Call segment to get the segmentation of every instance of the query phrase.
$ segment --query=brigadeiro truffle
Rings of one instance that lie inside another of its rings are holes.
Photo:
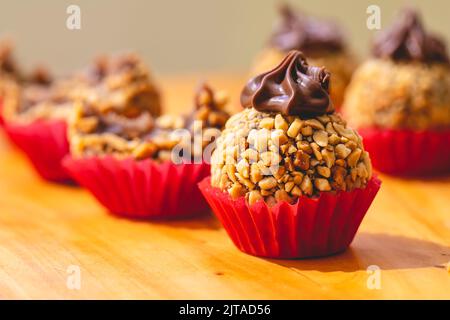
[[[208,207],[196,184],[209,174],[210,168],[209,162],[204,153],[219,134],[229,116],[224,109],[227,103],[226,95],[214,92],[208,85],[202,85],[195,96],[194,109],[190,114],[180,116],[164,115],[154,118],[149,110],[142,109],[133,111],[126,108],[105,108],[100,104],[89,101],[82,101],[76,106],[75,115],[72,119],[69,132],[71,151],[71,156],[64,159],[64,165],[79,184],[85,187],[112,213],[132,218],[172,219],[202,214],[208,211]]]
[[[375,168],[388,173],[400,175],[429,175],[449,172],[450,166],[450,73],[449,59],[445,44],[441,38],[426,31],[417,12],[409,7],[402,11],[394,24],[380,33],[373,43],[372,53],[373,57],[360,66],[355,73],[347,93],[343,111],[351,124],[358,128],[371,155]]]
[[[292,50],[276,68],[251,79],[242,91],[241,102],[245,109],[229,119],[219,139],[211,160],[211,177],[201,182],[200,187],[209,204],[238,248],[247,253],[259,256],[278,258],[295,258],[327,255],[344,250],[351,242],[368,208],[380,187],[380,181],[373,176],[370,159],[357,132],[347,126],[345,121],[336,113],[328,92],[332,76],[325,68],[310,66],[301,52]]]
[[[70,152],[67,137],[67,121],[73,112],[75,101],[84,97],[88,103],[96,103],[102,110],[123,109],[130,113],[135,113],[142,109],[147,109],[151,114],[158,115],[160,111],[159,95],[149,75],[148,71],[141,61],[134,54],[122,54],[116,56],[104,57],[82,72],[63,79],[53,79],[45,69],[38,69],[21,84],[14,82],[10,82],[4,99],[4,113],[6,121],[6,130],[9,136],[26,154],[40,175],[47,180],[60,182],[70,180],[68,173],[62,166],[61,161]]]
[[[304,53],[312,65],[325,66],[333,75],[333,83],[330,89],[330,95],[335,107],[339,109],[342,103],[345,89],[349,82],[353,71],[355,68],[355,61],[346,44],[344,32],[336,22],[309,16],[284,4],[279,9],[279,20],[276,24],[266,47],[259,55],[256,60],[252,71],[257,74],[275,67],[290,50],[299,50]]]

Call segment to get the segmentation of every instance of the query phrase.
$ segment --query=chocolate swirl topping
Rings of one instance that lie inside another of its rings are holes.
[[[241,103],[243,107],[248,108],[252,107],[261,112],[276,112],[285,115],[295,115],[305,117],[311,117],[328,113],[333,112],[334,108],[328,93],[329,93],[330,74],[325,68],[321,67],[309,66],[303,54],[298,51],[291,51],[282,61],[277,67],[272,70],[257,76],[249,81],[241,93]]]
[[[269,42],[271,46],[285,52],[292,50],[300,50],[307,53],[324,50],[333,51],[340,51],[344,49],[344,42],[342,33],[338,26],[333,21],[326,21],[315,18],[308,17],[298,12],[296,12],[285,3],[280,9],[281,20],[276,26]]]
[[[410,8],[406,8],[401,12],[399,17],[394,24],[375,39],[372,51],[375,57],[392,59],[396,61],[410,61],[433,62],[449,63],[449,58],[446,49],[445,43],[438,36],[427,33],[423,26],[418,13],[414,10]]]

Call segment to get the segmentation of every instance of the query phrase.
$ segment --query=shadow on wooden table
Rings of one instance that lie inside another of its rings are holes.
[[[450,262],[450,247],[445,246],[428,241],[401,236],[377,233],[359,233],[349,249],[339,254],[327,257],[311,259],[291,260],[281,260],[269,259],[270,262],[275,263],[288,268],[302,270],[315,270],[323,272],[351,272],[361,270],[366,270],[369,266],[374,265],[378,266],[381,270],[406,269],[425,268],[433,267],[440,268],[445,268],[444,264]]]
[[[221,224],[215,217],[212,213],[206,213],[202,215],[195,217],[189,217],[173,219],[132,219],[115,215],[108,212],[105,213],[111,215],[118,219],[123,219],[128,221],[132,221],[140,223],[147,223],[156,225],[160,225],[166,227],[180,228],[191,229],[207,229],[216,230],[222,228]]]

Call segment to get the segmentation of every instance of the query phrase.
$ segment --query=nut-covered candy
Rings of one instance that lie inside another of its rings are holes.
[[[246,109],[230,118],[217,142],[211,164],[211,185],[228,192],[233,198],[244,196],[251,205],[263,198],[269,206],[284,200],[292,204],[302,195],[313,197],[322,192],[350,191],[356,188],[364,188],[371,177],[371,168],[370,159],[365,151],[360,137],[334,110],[328,95],[329,73],[323,68],[310,67],[301,53],[293,51],[275,68],[252,79],[243,90],[240,100]]]
[[[364,128],[427,130],[438,130],[450,128],[450,61],[446,46],[442,39],[426,31],[422,24],[418,13],[409,8],[403,10],[392,26],[388,28],[378,36],[374,43],[373,52],[374,56],[360,66],[355,72],[346,93],[343,111],[352,126]]]
[[[186,116],[165,115],[155,118],[153,114],[154,109],[142,107],[135,109],[136,113],[132,112],[124,112],[127,108],[116,108],[105,110],[97,105],[93,105],[86,100],[81,100],[77,103],[74,114],[70,122],[70,133],[71,151],[74,156],[95,156],[109,154],[119,157],[131,157],[137,160],[150,159],[161,161],[171,160],[176,161],[191,161],[195,159],[203,160],[203,150],[220,134],[220,130],[225,124],[229,116],[224,109],[227,100],[223,93],[215,94],[209,86],[202,84],[195,97],[194,110]],[[242,161],[239,165],[238,173],[234,167],[228,167],[229,178],[234,182],[242,181],[243,185],[235,186],[232,191],[237,195],[242,188],[252,186],[245,181],[249,176],[249,170]],[[132,70],[134,64],[128,66]],[[222,181],[223,185],[228,182]]]
[[[227,191],[233,196],[246,196],[247,201],[252,204],[263,199],[272,203],[283,200],[293,203],[300,195],[317,196],[320,192],[341,191],[349,191],[357,187],[364,187],[371,177],[371,166],[369,158],[364,150],[361,139],[336,113],[331,119],[325,118],[315,118],[321,125],[310,126],[312,135],[303,136],[299,131],[296,136],[289,135],[290,127],[306,120],[298,117],[291,118],[282,116],[287,125],[284,130],[274,128],[268,130],[266,124],[273,122],[267,119],[279,119],[280,114],[259,112],[251,108],[247,108],[230,119],[218,140],[212,159],[212,185]],[[351,132],[355,138],[353,150],[343,143],[333,145],[325,142],[333,135],[340,141],[349,140],[340,133],[331,133],[322,129],[327,123],[336,124],[347,134]],[[249,142],[241,146],[237,146],[237,142],[243,139]],[[257,137],[263,137],[264,143],[258,143]],[[277,148],[268,150],[271,146]]]

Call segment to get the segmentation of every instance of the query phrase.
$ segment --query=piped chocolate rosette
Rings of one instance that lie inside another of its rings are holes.
[[[202,85],[195,96],[193,111],[186,115],[162,115],[155,118],[148,109],[139,113],[128,112],[126,108],[104,108],[92,102],[80,101],[70,125],[70,134],[71,156],[64,161],[64,165],[79,184],[86,188],[113,214],[134,218],[147,219],[172,219],[202,214],[209,210],[196,184],[209,174],[210,165],[203,157],[205,151],[214,146],[214,139],[218,136],[229,116],[225,109],[227,102],[226,95],[214,91],[207,85]]]
[[[337,108],[341,106],[343,99],[345,89],[349,82],[353,71],[355,68],[354,59],[349,51],[348,47],[345,40],[345,35],[343,31],[335,21],[327,20],[309,16],[284,4],[279,9],[279,19],[275,25],[266,47],[258,57],[253,68],[253,73],[259,73],[272,68],[277,65],[288,52],[292,50],[300,50],[306,55],[311,64],[316,65],[324,65],[333,75],[333,85],[331,88],[331,98]]]
[[[372,173],[370,159],[357,132],[347,126],[346,122],[335,111],[329,93],[332,76],[325,68],[309,65],[301,51],[291,51],[277,67],[250,80],[243,90],[241,96],[243,111],[231,117],[226,124],[212,157],[210,177],[201,182],[200,187],[209,204],[222,223],[235,244],[243,251],[254,255],[278,258],[294,258],[326,255],[344,250],[351,242],[362,219],[379,188],[380,182]]]
[[[333,21],[315,18],[307,15],[290,7],[286,3],[279,8],[280,19],[275,26],[269,41],[271,46],[283,52],[288,52],[292,50],[302,50],[306,56],[310,56],[321,55],[321,52],[340,52],[345,50],[345,42],[343,32],[337,24]]]
[[[393,25],[382,31],[373,42],[372,58],[362,64],[355,74],[347,93],[343,111],[351,124],[359,129],[364,138],[366,146],[371,153],[375,167],[384,172],[399,175],[414,175],[425,176],[445,173],[450,171],[450,149],[447,144],[450,139],[450,65],[445,43],[442,38],[427,31],[424,27],[417,11],[407,7],[400,14]]]

